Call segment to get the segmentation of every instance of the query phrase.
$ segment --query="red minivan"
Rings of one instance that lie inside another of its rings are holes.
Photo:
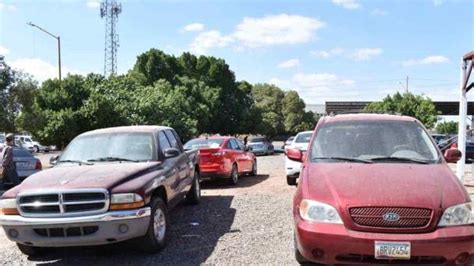
[[[451,148],[443,156],[421,123],[414,118],[403,116],[372,114],[345,115],[327,116],[319,120],[305,156],[298,149],[290,149],[287,154],[290,159],[303,162],[294,199],[293,212],[295,227],[295,255],[298,263],[347,264],[385,264],[472,265],[474,256],[474,205],[464,187],[445,162],[456,162],[462,154],[457,150]]]
[[[201,178],[228,178],[230,184],[234,185],[238,183],[239,175],[248,174],[255,176],[257,175],[257,163],[255,155],[251,152],[248,152],[247,148],[240,141],[233,137],[229,137],[215,136],[217,137],[202,138],[198,138],[188,141],[184,146],[185,149],[199,149],[200,153],[200,160],[199,165],[201,174]]]

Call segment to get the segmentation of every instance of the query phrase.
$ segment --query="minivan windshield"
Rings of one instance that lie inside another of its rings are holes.
[[[315,139],[312,144],[310,157],[312,162],[334,162],[349,161],[354,162],[377,163],[395,162],[400,163],[435,163],[439,161],[439,155],[429,136],[420,124],[415,122],[403,121],[345,121],[343,122],[336,122],[323,125],[317,130]]]
[[[153,135],[150,133],[134,132],[126,132],[121,133],[101,133],[90,135],[81,136],[73,140],[68,146],[64,152],[60,157],[59,162],[89,162],[112,161],[146,161],[153,160]]]

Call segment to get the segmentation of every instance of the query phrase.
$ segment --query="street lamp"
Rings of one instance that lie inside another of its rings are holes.
[[[33,22],[28,22],[27,25],[34,27],[35,27],[49,35],[57,40],[58,48],[58,63],[59,81],[60,87],[62,87],[61,78],[61,49],[60,40],[60,36],[53,35],[53,34],[44,29],[39,26],[32,23]]]

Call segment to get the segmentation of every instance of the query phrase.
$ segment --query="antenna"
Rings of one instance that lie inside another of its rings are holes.
[[[106,76],[115,75],[117,72],[117,50],[119,46],[119,36],[117,32],[118,15],[122,12],[122,5],[115,0],[105,0],[101,3],[100,14],[101,18],[105,18],[105,37],[104,60],[104,75]]]

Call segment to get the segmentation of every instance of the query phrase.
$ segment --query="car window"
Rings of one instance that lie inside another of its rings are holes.
[[[223,143],[224,139],[218,138],[207,139],[203,139],[199,138],[200,139],[194,139],[187,142],[184,146],[185,149],[193,149],[212,148],[217,148],[221,147],[222,143]]]
[[[14,148],[13,151],[13,156],[16,157],[33,157],[33,155],[29,152],[27,150]]]
[[[265,138],[253,138],[249,140],[249,143],[265,142],[266,142]]]
[[[298,134],[295,140],[295,143],[309,143],[311,139],[312,133],[313,132],[309,132],[307,133],[302,133]]]
[[[163,131],[160,131],[158,135],[160,148],[162,154],[163,156],[163,151],[166,149],[171,148],[171,145],[168,139]]]
[[[169,130],[165,130],[166,137],[167,137],[170,143],[172,148],[175,148],[179,150],[180,151],[182,151],[182,147],[180,146],[178,141],[175,137],[173,133]]]
[[[429,136],[423,128],[418,123],[412,122],[390,121],[351,121],[349,122],[338,122],[324,125],[317,131],[314,142],[312,145],[310,158],[317,161],[317,158],[329,158],[338,157],[364,159],[372,159],[378,157],[398,157],[435,162],[438,160],[438,153]]]
[[[239,145],[235,139],[231,139],[230,141],[232,149],[237,150],[241,150],[240,146]]]

